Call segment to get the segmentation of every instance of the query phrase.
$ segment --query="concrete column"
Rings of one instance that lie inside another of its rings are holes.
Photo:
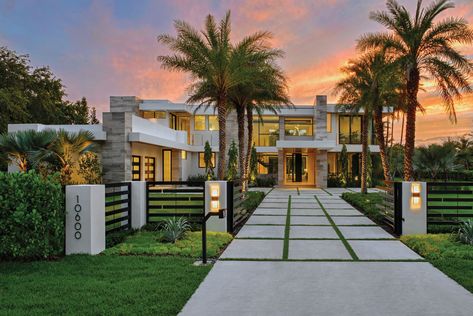
[[[104,176],[104,182],[107,183],[114,182],[131,181],[131,154],[132,156],[131,144],[128,140],[128,136],[132,129],[132,112],[110,112],[108,113],[103,113],[103,128],[107,135],[107,141],[104,143],[102,153],[102,161]]]
[[[318,150],[316,153],[316,186],[320,188],[327,188],[328,166],[327,151],[325,150]]]
[[[402,182],[402,235],[417,234],[427,234],[427,186],[426,182]]]
[[[65,248],[66,255],[75,254],[98,254],[105,249],[105,185],[68,185],[66,188],[66,223],[65,228],[66,250]]]
[[[133,229],[139,229],[143,227],[146,223],[146,213],[147,209],[146,200],[146,181],[131,181],[132,198],[131,213],[132,214],[131,223]]]
[[[327,139],[327,96],[323,95],[317,95],[316,98],[316,105],[314,108],[314,139],[320,141]]]
[[[284,185],[284,171],[285,173],[284,166],[284,151],[281,149],[279,149],[278,152],[278,185]]]

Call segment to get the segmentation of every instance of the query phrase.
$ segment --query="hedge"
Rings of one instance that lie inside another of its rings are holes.
[[[62,253],[64,248],[64,220],[65,216],[64,193],[58,177],[51,176],[44,178],[35,172],[31,171],[27,173],[0,173],[0,258],[11,259],[32,259],[53,257]]]

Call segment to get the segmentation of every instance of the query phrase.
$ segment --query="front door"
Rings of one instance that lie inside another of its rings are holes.
[[[307,167],[307,155],[300,153],[294,153],[286,155],[286,183],[299,183],[308,181]]]
[[[303,170],[302,165],[302,154],[300,153],[293,153],[294,168],[293,175],[293,182],[302,182],[302,174]]]

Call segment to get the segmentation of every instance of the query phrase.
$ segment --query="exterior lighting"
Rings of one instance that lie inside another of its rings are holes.
[[[413,182],[412,184],[411,182],[411,196],[410,203],[411,209],[412,209],[416,210],[421,208],[421,184],[417,182]]]
[[[211,186],[210,191],[211,200],[210,203],[210,211],[213,212],[218,212],[220,207],[219,199],[220,195],[220,189],[218,185],[214,185],[216,186]]]

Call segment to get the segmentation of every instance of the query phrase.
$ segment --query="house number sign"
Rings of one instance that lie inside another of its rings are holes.
[[[81,231],[82,226],[81,225],[81,218],[80,213],[82,209],[82,207],[80,203],[79,202],[79,195],[77,195],[76,198],[76,204],[74,205],[75,217],[75,223],[74,225],[75,233],[74,235],[77,240],[81,239],[82,236]]]

